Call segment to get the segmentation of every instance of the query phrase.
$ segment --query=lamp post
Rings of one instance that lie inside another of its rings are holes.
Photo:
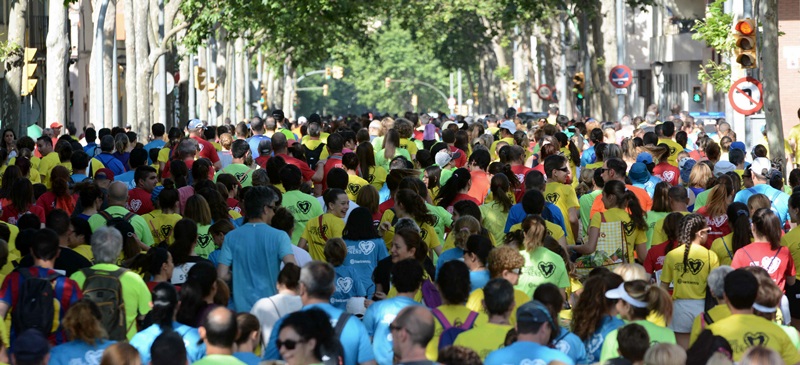
[[[656,78],[656,81],[659,87],[659,100],[658,102],[660,118],[664,118],[663,117],[662,113],[665,100],[664,93],[664,84],[662,76],[663,74],[663,70],[664,64],[659,61],[651,63],[651,67]]]

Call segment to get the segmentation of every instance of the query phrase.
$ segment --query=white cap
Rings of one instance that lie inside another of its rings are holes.
[[[204,124],[198,119],[193,119],[191,120],[190,120],[187,126],[187,129],[190,130],[200,129],[204,127]]]
[[[618,288],[606,291],[605,297],[609,299],[621,299],[629,304],[634,307],[641,308],[647,308],[648,304],[645,302],[635,299],[629,295],[626,291],[624,287],[624,282]]]
[[[461,156],[453,156],[446,150],[448,149],[441,149],[435,156],[435,163],[441,168],[443,168],[448,164],[455,158],[459,157]]]
[[[506,129],[510,132],[508,133],[514,134],[516,131],[516,125],[513,121],[507,120],[501,123],[498,127],[498,128],[502,129]]]
[[[303,116],[301,116],[297,119],[298,125],[303,125],[307,123],[307,118]]]
[[[754,159],[750,167],[751,172],[760,176],[761,177],[769,177],[769,172],[772,168],[772,165],[769,159],[763,157],[759,157]]]
[[[464,123],[459,123],[452,121],[447,121],[442,124],[441,129],[443,130],[447,129],[450,125],[456,125],[459,129],[462,128],[463,124]]]

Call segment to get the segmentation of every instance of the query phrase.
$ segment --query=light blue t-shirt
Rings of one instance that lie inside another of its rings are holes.
[[[48,364],[57,365],[94,365],[99,364],[103,353],[106,348],[115,343],[115,341],[105,340],[98,340],[93,347],[81,340],[74,340],[69,342],[56,346],[51,349],[51,356]]]
[[[461,248],[455,247],[445,251],[439,256],[436,267],[435,274],[437,278],[442,265],[449,261],[456,260],[463,260],[464,251]]]
[[[788,209],[788,205],[789,195],[766,184],[759,184],[750,188],[744,189],[738,192],[735,197],[734,202],[738,202],[746,204],[751,195],[760,194],[766,195],[772,203],[772,210],[780,219],[782,224],[786,222],[789,218]]]
[[[527,215],[522,206],[521,202],[514,205],[510,208],[504,231],[504,233],[508,233],[511,227],[516,224],[520,223],[525,219]],[[545,202],[544,209],[550,212],[551,218],[550,222],[559,225],[566,233],[567,231],[564,221],[564,217],[561,211],[556,205],[549,202]]]
[[[533,342],[525,341],[518,341],[506,347],[494,351],[489,354],[484,361],[484,365],[511,365],[534,364],[547,364],[553,361],[559,361],[569,365],[575,365],[574,361],[562,352]]]
[[[148,164],[152,164],[153,162],[151,158],[150,160],[149,154],[150,150],[154,148],[161,149],[165,146],[166,142],[160,139],[158,139],[148,143],[143,147],[148,153]]]
[[[337,308],[342,310],[346,310],[346,306],[349,299],[355,297],[366,297],[366,287],[364,287],[361,280],[359,280],[358,274],[354,268],[350,266],[341,265],[334,268],[335,272],[335,290],[330,300],[331,304]]]
[[[173,330],[179,334],[182,338],[187,351],[187,357],[191,364],[205,357],[206,347],[199,334],[197,329],[177,322],[172,322]],[[155,340],[162,332],[160,325],[154,324],[138,333],[131,339],[130,344],[140,353],[142,364],[148,364],[151,360],[151,355],[150,350],[152,345]]]
[[[570,357],[576,364],[579,363],[581,364],[586,363],[586,348],[580,338],[566,328],[561,327],[561,331],[558,337],[554,341],[555,348]]]
[[[73,174],[71,177],[72,181],[75,183],[79,183],[83,181],[88,178],[88,176],[84,174]]]
[[[376,360],[379,365],[391,365],[393,362],[393,357],[392,338],[389,326],[398,314],[403,308],[415,305],[422,305],[412,299],[401,296],[396,297],[383,300],[373,303],[367,310],[362,321],[373,341],[372,345]]]
[[[485,270],[470,271],[470,278],[471,292],[475,290],[483,288],[487,284],[490,279],[489,271],[484,269]]]
[[[344,350],[344,365],[355,365],[375,359],[370,342],[370,337],[363,323],[356,316],[351,316],[347,322],[340,337],[340,341]],[[338,320],[343,311],[327,303],[307,305],[301,311],[314,308],[322,310],[327,313],[330,318],[331,326],[335,327]],[[263,360],[282,360],[278,350],[274,341],[270,341],[263,355]],[[279,332],[283,319],[283,317],[274,324],[270,338],[278,339]]]
[[[655,188],[655,187],[658,183],[663,181],[659,178],[651,175],[648,181],[647,181],[642,184],[636,184],[638,183],[631,184],[634,186],[645,190],[649,195],[652,198],[654,194]]]
[[[586,166],[588,164],[594,163],[596,160],[595,146],[590,146],[582,153],[580,161],[580,167],[582,168]]]
[[[384,184],[380,191],[379,192],[379,203],[381,204],[385,202],[391,198],[391,194],[387,184]]]
[[[363,240],[354,240],[344,239],[348,252],[343,265],[352,267],[356,274],[355,278],[357,278],[365,289],[368,297],[371,297],[375,290],[374,284],[371,278],[374,270],[380,260],[389,256],[384,242],[382,238],[374,238]]]
[[[597,361],[601,358],[602,345],[608,333],[624,325],[624,321],[616,317],[605,315],[598,326],[594,334],[586,341],[583,342],[586,349],[586,363],[593,363]]]
[[[83,148],[85,153],[86,153],[91,157],[93,157],[100,153],[100,149],[96,142],[90,142],[92,143],[87,143],[87,145]]]
[[[232,355],[237,359],[243,362],[248,365],[258,365],[261,361],[261,359],[253,353],[251,352],[237,352]]]
[[[262,140],[266,139],[267,140],[271,140],[270,138],[262,134],[263,135],[254,135],[246,140],[249,144],[253,160],[259,157],[260,155],[258,148],[259,145],[261,141]]]
[[[248,312],[257,300],[277,294],[276,284],[282,260],[285,256],[292,254],[292,245],[289,236],[283,231],[275,229],[264,223],[248,223],[229,232],[225,237],[221,251],[218,258],[218,263],[227,266],[234,272],[233,279],[233,295],[236,312]]]
[[[135,170],[131,170],[129,171],[124,173],[116,176],[114,177],[114,181],[120,181],[125,183],[128,187],[128,189],[132,189],[136,187],[134,180],[134,178]]]

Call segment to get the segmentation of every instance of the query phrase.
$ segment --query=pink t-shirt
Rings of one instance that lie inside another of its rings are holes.
[[[719,216],[715,217],[710,217],[707,212],[707,207],[703,206],[695,212],[705,217],[707,225],[711,229],[708,234],[707,245],[706,243],[705,247],[710,247],[714,240],[725,236],[731,232],[730,225],[729,227],[727,214],[723,214]]]
[[[748,266],[758,266],[765,269],[776,284],[784,291],[787,276],[796,276],[796,271],[792,257],[787,247],[780,247],[777,251],[772,249],[770,243],[766,242],[754,242],[736,251],[732,260],[731,267],[735,269]]]
[[[653,171],[653,175],[660,178],[664,181],[669,182],[673,186],[677,186],[679,182],[680,176],[680,169],[679,169],[665,161],[660,163],[655,166]]]

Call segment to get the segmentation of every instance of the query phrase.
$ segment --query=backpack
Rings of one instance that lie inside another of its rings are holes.
[[[344,356],[345,352],[340,339],[345,326],[351,315],[344,311],[339,317],[336,325],[334,329],[334,335],[330,345],[322,346],[321,351],[322,355],[321,358],[323,365],[340,365],[344,364]]]
[[[472,310],[463,323],[459,326],[452,326],[444,314],[436,308],[431,310],[433,315],[435,316],[440,323],[443,329],[440,338],[438,348],[440,351],[446,347],[453,345],[457,336],[461,333],[466,331],[472,328],[479,313]]]
[[[113,227],[120,223],[125,222],[129,222],[131,218],[136,214],[132,212],[128,212],[124,217],[113,216],[106,211],[97,212],[106,220],[106,226]]]
[[[421,287],[423,303],[429,308],[434,309],[442,304],[441,296],[435,284],[431,280],[427,279],[423,280],[422,287]]]
[[[320,158],[323,150],[325,146],[325,143],[320,143],[315,149],[311,150],[306,146],[302,144],[306,157],[306,159],[311,169],[316,169],[316,165]]]
[[[101,321],[111,340],[122,341],[127,339],[127,331],[124,302],[122,296],[122,288],[120,277],[128,270],[121,268],[115,271],[96,270],[89,268],[80,270],[86,277],[82,289],[84,298],[96,303],[101,313]]]
[[[47,337],[52,333],[54,317],[56,312],[54,301],[57,300],[53,286],[52,281],[56,279],[61,275],[57,273],[53,273],[43,278],[35,277],[30,273],[29,268],[20,268],[16,270],[24,279],[19,288],[18,297],[12,312],[12,325],[17,334],[28,329],[37,329]]]

